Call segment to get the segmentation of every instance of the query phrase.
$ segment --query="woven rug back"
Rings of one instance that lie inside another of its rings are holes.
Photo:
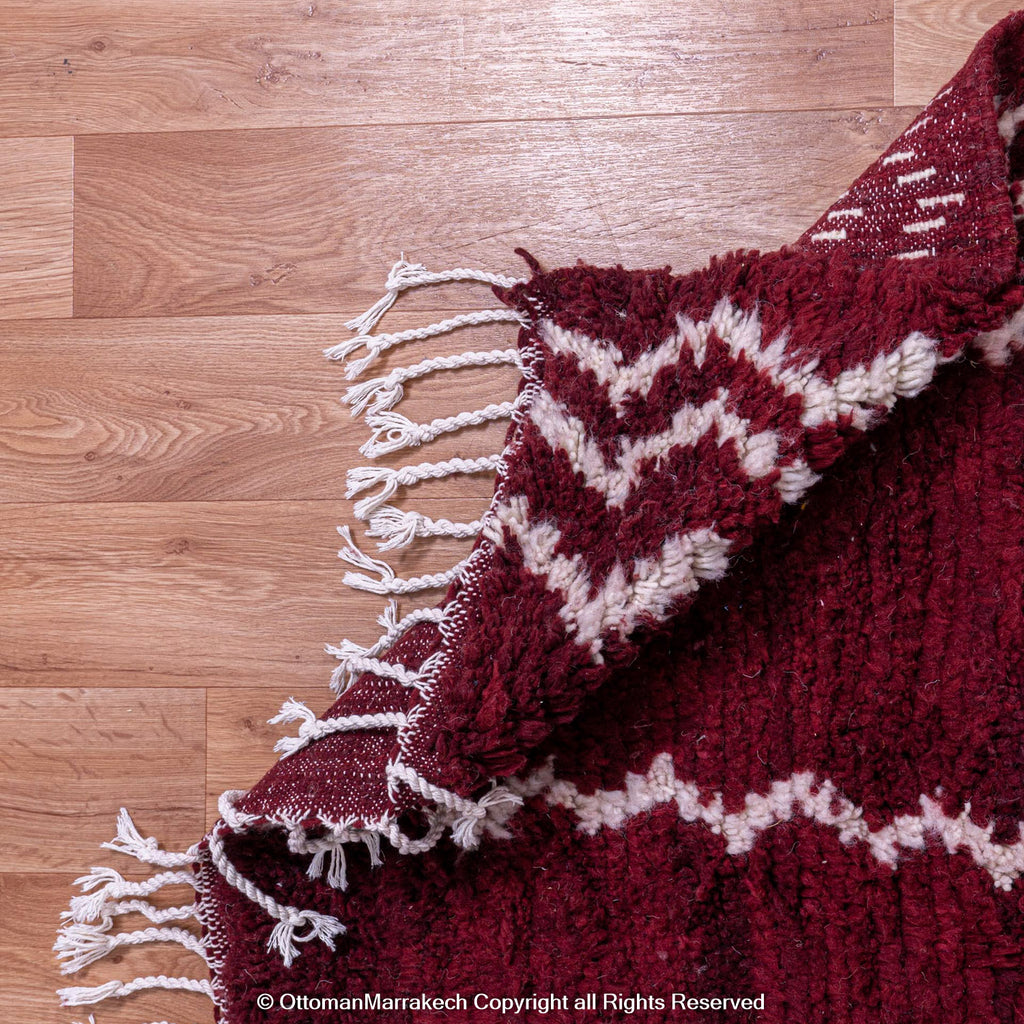
[[[1024,711],[1022,692],[1024,530],[1024,325],[1019,202],[1024,171],[1024,13],[1007,19],[985,36],[964,68],[899,138],[795,244],[771,253],[734,252],[691,274],[580,265],[545,271],[527,252],[528,279],[395,264],[385,298],[352,325],[359,335],[329,351],[359,376],[382,351],[416,337],[503,319],[519,325],[519,347],[428,361],[353,385],[348,397],[373,431],[367,456],[415,447],[470,423],[509,418],[506,448],[496,455],[355,471],[348,482],[360,516],[387,549],[431,534],[478,535],[471,556],[445,574],[405,581],[345,538],[350,584],[393,597],[442,582],[448,591],[437,608],[400,617],[391,605],[379,644],[338,646],[337,701],[321,715],[290,700],[281,713],[299,728],[279,745],[284,757],[250,792],[224,794],[219,823],[186,855],[165,854],[123,820],[117,847],[167,870],[192,866],[211,996],[225,1024],[342,1021],[622,1021],[897,1022],[993,1024],[1022,1020]],[[517,399],[419,425],[394,411],[405,382],[433,371],[514,361],[523,371]],[[416,332],[372,333],[402,290],[458,278],[489,284],[503,305]],[[399,487],[447,473],[497,471],[494,500],[479,524],[439,521],[386,504]],[[116,944],[117,880],[97,875],[59,942],[72,969]],[[145,983],[64,990],[70,1005],[129,993]]]

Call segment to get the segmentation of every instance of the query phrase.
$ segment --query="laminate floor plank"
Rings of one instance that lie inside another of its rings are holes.
[[[335,524],[353,523],[348,502],[258,502],[8,505],[0,522],[0,601],[6,609],[0,640],[0,679],[11,701],[28,701],[44,692],[34,688],[28,697],[12,687],[181,687],[198,691],[190,699],[201,700],[202,687],[263,688],[285,697],[293,687],[326,685],[333,663],[322,648],[345,637],[368,644],[381,632],[374,621],[384,606],[384,598],[343,585],[347,566],[334,555],[341,545]],[[387,555],[398,575],[411,576],[448,569],[468,553],[471,541],[440,537]],[[487,501],[454,498],[417,505],[435,518],[472,519]],[[402,607],[437,603],[444,593],[432,590],[407,598]],[[357,543],[369,554],[376,554],[373,543],[354,528]]]
[[[899,105],[922,105],[928,102],[960,68],[982,35],[999,20],[1022,5],[1015,0],[894,0],[894,104]]]
[[[367,423],[339,401],[351,384],[342,366],[323,357],[321,349],[353,336],[343,323],[361,309],[353,306],[345,314],[293,317],[213,317],[128,320],[21,321],[0,326],[0,502],[144,502],[297,500],[338,499],[345,493],[345,469],[372,462],[358,451],[371,436]],[[415,421],[427,421],[514,398],[519,374],[512,366],[442,371],[408,383],[397,412]],[[386,353],[359,380],[387,374],[392,368],[469,347],[483,350],[516,348],[516,324],[491,324],[404,345]],[[381,459],[381,464],[416,463],[500,450],[508,422],[497,421],[489,427],[471,428]],[[404,312],[387,316],[380,329],[393,331],[424,325],[431,318]],[[463,476],[451,484],[470,496],[490,494],[490,480]]]
[[[114,837],[119,807],[130,807],[145,835],[158,834],[172,849],[175,842],[191,835],[183,848],[194,842],[203,817],[202,788],[206,771],[205,693],[201,690],[178,688],[141,689],[73,688],[56,686],[48,689],[0,688],[0,762],[5,780],[0,799],[5,826],[0,839],[0,871],[43,872],[59,869],[83,874],[97,860],[99,844]]]
[[[498,125],[395,126],[84,137],[76,143],[75,314],[87,317],[118,317],[330,312],[369,305],[380,295],[383,272],[400,251],[432,270],[464,265],[520,275],[526,268],[512,250],[523,245],[549,267],[576,261],[693,269],[713,254],[737,247],[771,248],[795,240],[912,119],[915,109],[625,118]],[[410,291],[402,308],[480,307],[481,294],[453,287]]]
[[[353,4],[338,0],[178,0],[171,5],[145,0],[69,0],[46,4],[7,0],[0,4],[5,72],[0,88],[0,130],[5,136],[226,129],[393,122],[518,121],[540,117],[580,117],[687,111],[871,105],[888,102],[892,81],[892,0],[881,0],[867,8],[853,0],[806,0],[802,3],[656,2],[642,7],[611,0],[512,8],[495,0],[412,6],[392,0]]]
[[[0,319],[68,317],[72,311],[73,241],[73,139],[67,137],[6,139],[0,147]]]

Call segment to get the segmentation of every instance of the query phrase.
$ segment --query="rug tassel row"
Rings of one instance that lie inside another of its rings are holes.
[[[101,847],[130,856],[143,863],[162,869],[142,880],[128,880],[113,867],[95,867],[74,882],[83,892],[71,899],[68,910],[61,912],[62,923],[54,947],[63,974],[72,974],[99,961],[116,950],[131,946],[155,943],[178,944],[198,956],[208,968],[213,964],[201,937],[186,927],[167,926],[167,922],[186,922],[199,916],[196,902],[163,908],[155,906],[148,897],[167,886],[197,887],[196,878],[190,869],[198,857],[197,846],[181,854],[163,850],[154,838],[142,838],[126,809],[120,810],[116,838]],[[156,976],[137,977],[129,981],[111,980],[92,987],[78,986],[57,990],[62,1005],[67,1007],[88,1005],[150,989],[193,991],[214,999],[211,982],[203,978]],[[114,931],[115,918],[135,913],[152,922],[150,927],[127,931]],[[96,1024],[90,1014],[88,1024]]]
[[[145,898],[167,885],[198,886],[191,869],[199,855],[197,846],[180,855],[161,850],[155,839],[142,839],[126,810],[121,810],[117,839],[103,846],[163,869],[142,882],[130,882],[112,868],[95,868],[77,882],[84,892],[72,899],[54,947],[65,974],[71,974],[124,947],[152,943],[174,943],[194,952],[209,967],[216,967],[202,938],[176,923],[199,917],[197,902],[161,910]],[[343,399],[366,423],[372,435],[360,450],[369,459],[425,444],[468,426],[516,418],[524,396],[419,424],[394,411],[408,382],[441,370],[521,364],[518,349],[508,347],[434,357],[352,386]],[[422,687],[436,666],[430,658],[414,673],[381,658],[410,628],[429,621],[444,630],[449,608],[416,609],[400,617],[395,597],[448,586],[470,564],[468,558],[441,572],[410,578],[399,578],[388,563],[359,551],[347,527],[338,527],[345,545],[338,554],[353,567],[343,578],[347,585],[388,598],[378,622],[384,632],[367,648],[347,639],[326,648],[338,661],[331,687],[340,694],[363,672],[372,672],[407,686]],[[347,475],[347,498],[358,496],[354,511],[382,552],[402,547],[419,537],[476,538],[483,528],[482,520],[463,523],[399,509],[388,503],[401,487],[450,476],[501,472],[502,453],[398,467],[359,466]],[[398,763],[385,783],[411,785],[438,803],[427,834],[415,840],[402,834],[396,823],[381,823],[379,830],[340,830],[315,842],[302,835],[289,836],[293,850],[311,854],[309,874],[343,890],[347,883],[344,844],[360,840],[369,848],[371,863],[378,863],[382,835],[403,853],[417,853],[435,844],[446,830],[463,846],[474,846],[491,807],[518,803],[520,798],[497,786],[482,801],[470,802],[432,786]],[[484,323],[522,323],[521,316],[505,308],[464,313],[422,328],[388,334],[371,333],[402,291],[421,285],[468,282],[511,287],[518,279],[463,268],[433,273],[402,258],[390,270],[383,298],[346,325],[358,335],[325,351],[327,358],[346,362],[348,379],[355,379],[387,349]],[[209,837],[210,858],[223,879],[277,920],[268,944],[289,966],[307,940],[318,939],[332,948],[345,926],[329,916],[280,904],[237,872],[225,853],[222,840],[227,832],[245,832],[250,824],[230,808],[234,793],[225,793],[220,806],[225,825]],[[416,716],[389,714],[350,716],[322,720],[298,701],[289,700],[274,721],[299,721],[299,735],[278,742],[284,758],[324,735],[358,729],[406,729]],[[196,991],[217,1002],[210,980],[159,975],[59,990],[63,1006],[83,1006],[149,989]],[[114,918],[129,913],[143,914],[153,925],[133,931],[114,932]]]
[[[432,357],[352,385],[342,399],[356,416],[362,415],[372,435],[359,451],[370,459],[422,445],[468,426],[516,418],[524,396],[419,424],[394,411],[408,382],[441,371],[504,365],[521,367],[520,351],[512,346]],[[389,598],[386,610],[378,620],[385,632],[369,647],[345,639],[325,649],[339,660],[330,687],[340,695],[363,673],[371,672],[409,686],[418,686],[430,665],[414,674],[381,658],[409,629],[428,620],[443,628],[448,609],[417,609],[399,618],[396,597],[446,587],[468,567],[468,558],[443,571],[410,578],[398,577],[387,561],[367,555],[358,548],[347,525],[338,530],[345,544],[338,555],[352,567],[342,579],[347,586]],[[482,531],[483,519],[459,523],[446,518],[432,518],[416,510],[404,511],[388,503],[398,490],[431,479],[501,471],[502,454],[494,454],[393,467],[361,466],[348,471],[346,498],[355,499],[354,516],[367,524],[367,536],[380,539],[376,547],[383,552],[407,546],[417,538],[444,537],[475,539]],[[414,287],[464,281],[511,287],[521,279],[463,267],[434,273],[401,257],[390,269],[383,296],[361,315],[346,323],[358,336],[323,350],[327,358],[345,363],[347,379],[355,379],[383,353],[396,346],[486,323],[524,323],[521,315],[507,308],[470,311],[424,327],[392,333],[371,333],[402,292]],[[291,699],[272,722],[301,720],[300,735],[278,743],[283,756],[289,756],[312,739],[349,727],[346,719],[318,720],[308,708]]]
[[[344,544],[338,555],[353,568],[344,575],[345,585],[389,599],[378,621],[385,632],[369,647],[345,639],[325,649],[339,660],[330,685],[341,695],[364,672],[427,693],[444,653],[432,654],[415,672],[383,657],[409,629],[428,621],[445,633],[453,608],[417,609],[400,618],[396,597],[449,586],[472,565],[473,555],[442,571],[409,578],[398,577],[389,563],[359,550],[347,525],[339,528]],[[520,350],[512,346],[432,357],[352,385],[342,400],[351,407],[353,416],[362,415],[372,435],[359,451],[370,459],[423,445],[468,426],[517,418],[533,391],[525,388],[517,398],[419,424],[395,411],[409,382],[440,371],[507,365],[522,369]],[[400,509],[388,503],[399,489],[425,480],[480,473],[499,474],[503,466],[503,452],[488,455],[393,467],[361,466],[348,472],[346,498],[357,499],[353,511],[382,552],[401,548],[422,537],[477,538],[483,530],[484,519],[463,523]],[[417,286],[464,282],[511,287],[521,279],[463,268],[433,273],[402,258],[392,266],[382,298],[347,324],[358,336],[324,350],[328,358],[346,363],[346,378],[354,380],[384,352],[411,341],[427,339],[484,323],[525,323],[523,316],[507,308],[472,311],[424,327],[392,333],[371,333],[402,292]],[[487,810],[505,803],[517,804],[520,799],[500,786],[481,801],[467,801],[429,784],[398,761],[388,767],[388,790],[400,783],[419,790],[436,805],[429,834],[413,841],[393,827],[382,832],[402,853],[433,845],[447,829],[461,846],[474,846],[492,814]],[[276,747],[286,759],[313,742],[337,732],[374,729],[394,730],[400,735],[414,725],[416,714],[363,714],[320,719],[308,706],[290,698],[270,723],[299,722],[298,735],[281,739]],[[316,845],[309,871],[333,884],[345,885],[344,837]]]

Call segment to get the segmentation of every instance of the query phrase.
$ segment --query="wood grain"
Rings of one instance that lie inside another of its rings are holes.
[[[0,94],[0,130],[7,135],[82,134],[398,122],[507,121],[556,116],[585,117],[731,109],[785,109],[810,96],[817,106],[834,108],[889,102],[892,70],[891,0],[865,5],[854,0],[806,0],[802,3],[735,4],[729,0],[657,0],[632,18],[617,0],[593,0],[570,6],[551,3],[515,11],[496,0],[460,0],[435,7],[380,0],[355,5],[336,0],[223,0],[214,7],[200,0],[177,0],[172,7],[149,0],[71,0],[48,4],[9,0],[0,4],[5,78]]]
[[[0,600],[6,610],[0,641],[0,682],[9,687],[209,687],[269,688],[283,699],[296,686],[325,686],[334,664],[322,647],[346,636],[366,644],[381,632],[374,621],[385,605],[382,597],[352,590],[341,583],[346,566],[334,556],[340,544],[335,525],[352,521],[348,502],[258,502],[8,505],[0,522],[0,548],[4,553]],[[467,554],[470,542],[441,538],[391,553],[389,560],[398,574],[406,576],[445,570]],[[466,499],[422,506],[427,513],[472,519],[486,502]],[[408,606],[437,602],[437,591],[411,597]],[[12,700],[30,699],[8,688]],[[361,545],[373,553],[372,540]]]
[[[56,502],[337,499],[345,492],[344,466],[368,463],[357,450],[370,436],[366,424],[339,401],[349,384],[340,365],[324,359],[321,349],[352,336],[342,323],[360,310],[353,306],[344,314],[296,317],[247,317],[19,322],[0,326],[0,502]],[[514,397],[518,374],[511,368],[442,372],[409,384],[401,413],[416,420],[445,416]],[[515,348],[516,325],[498,323],[399,347],[386,354],[365,376],[463,347]],[[382,460],[382,464],[435,461],[457,453],[486,454],[501,448],[506,422],[438,439],[435,443]],[[428,323],[422,314],[389,315],[381,329],[399,330]],[[492,486],[485,476],[458,481],[460,493],[488,495]]]
[[[35,872],[58,869],[78,872],[96,861],[99,844],[113,838],[118,808],[129,805],[143,834],[157,834],[169,846],[186,839],[183,849],[196,840],[203,818],[202,788],[205,772],[205,694],[195,689],[113,690],[96,687],[88,689],[0,689],[0,760],[5,778],[0,804],[4,825],[0,840],[0,871]],[[49,637],[56,647],[67,640],[59,631],[60,614],[53,609]]]
[[[898,105],[925,105],[959,69],[985,31],[1005,16],[1022,6],[1014,0],[897,0],[895,7],[894,38],[894,103]]]
[[[69,138],[7,139],[0,148],[0,319],[70,316],[72,307],[73,197],[73,140]]]
[[[716,253],[738,246],[773,247],[794,240],[913,118],[913,109],[521,123],[512,132],[505,125],[449,125],[90,137],[79,140],[76,152],[75,309],[78,316],[162,316],[327,312],[372,303],[380,293],[383,268],[401,251],[433,268],[468,265],[518,273],[524,268],[511,249],[524,244],[547,265],[587,261],[691,269]],[[445,289],[410,295],[404,309],[463,303]]]
[[[0,837],[0,956],[7,1023],[63,1024],[89,1015],[59,1010],[52,991],[60,984],[50,948],[71,880],[96,862],[143,874],[130,859],[99,850],[122,803],[170,849],[187,848],[213,820],[220,791],[252,784],[274,760],[273,741],[287,729],[264,724],[290,694],[321,711],[331,700],[325,641],[375,639],[383,599],[344,588],[335,524],[352,521],[343,481],[367,432],[336,400],[348,385],[318,350],[347,336],[343,322],[375,301],[399,251],[436,269],[464,264],[521,275],[520,244],[550,266],[576,261],[690,269],[735,246],[773,247],[796,238],[911,120],[1011,3],[928,0],[786,0],[623,4],[615,0],[555,1],[519,10],[491,0],[415,6],[393,0],[175,0],[0,0],[0,532],[0,728],[4,833]],[[516,374],[500,370],[439,375],[411,385],[399,411],[421,421],[512,395]],[[489,477],[456,477],[411,488],[397,503],[457,519],[474,519],[492,492]],[[197,996],[153,993],[97,1007],[101,1023],[211,1019],[208,1002]],[[484,289],[456,286],[408,293],[382,326],[397,330],[494,301]],[[81,976],[86,984],[144,973],[196,974],[194,958],[160,947],[117,954]],[[385,357],[373,373],[439,353],[507,345],[516,332],[504,325],[408,346]],[[485,453],[500,448],[503,423],[390,457],[389,464]],[[455,562],[469,544],[439,540],[388,557],[402,574],[436,570]]]

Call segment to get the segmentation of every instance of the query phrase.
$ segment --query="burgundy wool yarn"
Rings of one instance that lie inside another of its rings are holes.
[[[1024,1019],[1022,883],[1024,868],[1024,393],[1020,183],[1024,176],[1024,13],[991,29],[962,69],[896,141],[795,244],[771,253],[736,251],[691,274],[578,265],[546,271],[526,252],[530,278],[492,287],[518,321],[522,381],[490,505],[474,547],[433,614],[389,626],[389,643],[353,655],[351,682],[322,716],[292,704],[300,734],[252,791],[224,795],[221,820],[193,853],[216,1015],[223,1024],[320,1024],[324,1022],[741,1022],[765,1024],[1007,1024]]]

